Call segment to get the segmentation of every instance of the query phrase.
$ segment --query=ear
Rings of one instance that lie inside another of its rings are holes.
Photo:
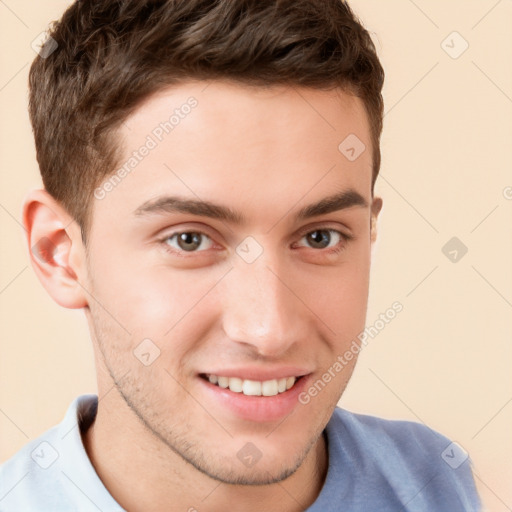
[[[372,202],[371,209],[371,217],[370,232],[371,244],[375,243],[377,236],[377,222],[378,216],[382,208],[383,204],[383,200],[379,197],[375,197]]]
[[[26,233],[31,263],[41,283],[52,298],[60,305],[67,308],[82,308],[87,306],[86,293],[80,283],[86,277],[85,258],[85,249],[83,245],[80,228],[76,222],[49,193],[44,190],[34,190],[29,193],[23,203],[23,211],[22,218]]]

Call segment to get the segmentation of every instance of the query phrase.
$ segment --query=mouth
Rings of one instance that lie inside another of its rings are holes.
[[[218,387],[224,389],[228,389],[232,392],[248,396],[273,397],[285,393],[295,387],[299,381],[304,377],[302,376],[290,376],[277,379],[273,379],[261,381],[258,380],[244,379],[240,377],[230,377],[211,374],[200,374],[201,378]]]
[[[270,368],[261,368],[250,367],[219,370],[215,373],[205,372],[197,374],[200,385],[199,390],[204,396],[204,403],[221,411],[225,418],[231,417],[236,421],[243,420],[255,423],[281,421],[297,409],[300,403],[298,399],[300,394],[312,379],[313,374],[305,368],[286,366]]]

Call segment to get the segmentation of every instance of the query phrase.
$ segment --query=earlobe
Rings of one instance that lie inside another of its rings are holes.
[[[379,197],[375,197],[372,202],[371,209],[371,217],[370,232],[371,244],[375,243],[377,236],[377,220],[383,205],[383,200]]]
[[[85,274],[83,263],[84,248],[82,243],[80,229],[76,223],[64,209],[44,190],[34,190],[28,194],[23,203],[23,222],[26,232],[30,259],[35,272],[44,287],[50,295],[59,305],[69,308],[81,308],[87,305],[85,292],[79,281]]]

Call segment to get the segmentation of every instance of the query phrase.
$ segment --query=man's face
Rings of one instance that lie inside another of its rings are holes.
[[[146,101],[124,124],[118,133],[126,156],[118,168],[128,162],[121,179],[96,191],[88,249],[86,288],[90,293],[88,318],[95,343],[101,396],[115,384],[127,426],[143,421],[153,442],[174,451],[205,473],[226,482],[261,483],[281,479],[295,471],[319,437],[351,375],[356,359],[333,371],[338,355],[343,355],[364,328],[370,271],[371,173],[370,133],[362,101],[343,92],[281,87],[257,89],[216,82],[209,84],[193,82],[164,90]],[[345,208],[322,212],[304,208],[345,192]],[[299,400],[331,367],[331,377],[315,396]],[[220,208],[193,207],[194,202],[209,202]],[[367,147],[355,160],[362,148],[354,135]],[[181,208],[172,198],[187,202]],[[228,210],[234,215],[217,215]]]

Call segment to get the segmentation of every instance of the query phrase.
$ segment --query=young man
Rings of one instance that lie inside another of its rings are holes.
[[[75,2],[56,25],[30,72],[30,111],[45,190],[31,192],[23,207],[33,267],[46,290],[60,306],[85,310],[95,351],[99,395],[82,396],[72,403],[63,422],[26,446],[0,469],[0,511],[215,511],[224,510],[251,511],[476,511],[480,508],[468,459],[448,439],[422,425],[354,414],[336,407],[353,371],[364,330],[368,292],[371,248],[382,200],[372,194],[380,165],[383,72],[370,37],[344,2],[338,0],[83,0]]]

